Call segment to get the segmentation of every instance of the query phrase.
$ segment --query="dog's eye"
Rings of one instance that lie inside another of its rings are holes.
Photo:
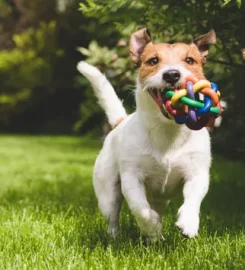
[[[193,65],[195,62],[195,60],[191,57],[187,57],[185,60],[185,62],[189,64],[189,65]]]
[[[149,64],[153,66],[157,64],[159,61],[158,57],[152,57],[154,58],[150,58],[147,62]]]

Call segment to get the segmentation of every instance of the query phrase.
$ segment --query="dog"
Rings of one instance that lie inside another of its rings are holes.
[[[162,227],[160,214],[157,210],[159,202],[157,194],[161,196],[162,210],[166,207],[169,201],[175,194],[182,183],[184,201],[178,212],[178,218],[176,224],[184,236],[191,238],[198,235],[199,223],[199,215],[201,203],[209,188],[209,173],[211,162],[210,137],[206,128],[196,131],[190,130],[184,125],[179,125],[169,118],[166,109],[162,103],[162,95],[166,89],[178,89],[188,76],[193,76],[198,79],[205,79],[203,68],[210,45],[216,43],[216,34],[213,30],[195,39],[191,44],[179,43],[170,44],[166,43],[153,44],[149,31],[145,28],[137,31],[131,35],[129,44],[131,59],[139,68],[135,91],[136,105],[136,110],[132,115],[127,115],[122,103],[107,79],[97,68],[84,62],[79,62],[77,68],[91,83],[100,104],[104,110],[113,129],[105,139],[103,147],[96,160],[93,173],[93,184],[99,207],[103,216],[108,222],[108,233],[115,238],[119,230],[119,215],[123,199],[125,198],[130,209],[134,216],[141,231],[149,240],[154,241],[162,238]],[[153,194],[152,199],[148,200],[148,194]]]

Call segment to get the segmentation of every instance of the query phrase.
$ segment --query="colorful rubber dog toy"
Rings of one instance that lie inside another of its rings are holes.
[[[186,84],[182,86],[180,90],[171,91],[167,91],[166,94],[165,106],[170,118],[174,118],[176,123],[181,124],[186,124],[187,127],[193,130],[199,130],[205,127],[212,126],[216,118],[221,114],[220,95],[217,84],[210,82],[206,80],[198,80],[192,77],[186,77]],[[201,101],[198,93],[203,94],[205,100]]]

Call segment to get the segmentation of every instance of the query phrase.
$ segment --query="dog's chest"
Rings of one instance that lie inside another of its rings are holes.
[[[180,183],[183,177],[181,167],[181,161],[177,158],[170,158],[166,156],[161,159],[157,158],[153,156],[146,156],[141,157],[141,167],[143,169],[145,176],[145,182],[146,186],[153,190],[156,190],[162,192],[171,194],[174,190]]]

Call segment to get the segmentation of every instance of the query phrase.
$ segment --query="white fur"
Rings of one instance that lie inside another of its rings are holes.
[[[114,127],[118,122],[119,121],[127,116],[127,114],[123,106],[121,101],[120,101],[113,88],[106,78],[98,69],[93,66],[90,65],[85,62],[81,61],[77,66],[77,68],[92,84],[95,94],[98,99],[99,103],[101,106],[106,112],[110,125]]]
[[[102,213],[109,223],[108,232],[113,236],[117,235],[119,225],[118,220],[121,204],[124,196],[142,232],[152,240],[158,239],[161,235],[162,224],[159,214],[154,210],[157,206],[157,194],[161,197],[162,206],[166,206],[178,186],[183,182],[183,191],[184,201],[179,210],[177,224],[182,233],[189,237],[193,237],[198,234],[200,205],[208,190],[209,182],[209,170],[211,161],[210,148],[210,139],[206,127],[199,131],[193,131],[182,125],[178,125],[164,117],[148,92],[142,90],[144,86],[137,82],[136,101],[137,107],[136,112],[126,117],[124,121],[111,131],[105,140],[104,145],[96,161],[93,174],[93,182],[100,209]],[[91,82],[106,112],[110,123],[114,123],[116,118],[123,115],[122,105],[115,97],[112,86],[108,86],[109,82],[93,67],[86,64],[86,73],[79,63],[79,69]],[[146,193],[152,193],[153,200],[149,202]],[[99,81],[103,78],[103,84]],[[153,79],[152,84],[156,83]],[[114,111],[115,115],[110,113]]]

